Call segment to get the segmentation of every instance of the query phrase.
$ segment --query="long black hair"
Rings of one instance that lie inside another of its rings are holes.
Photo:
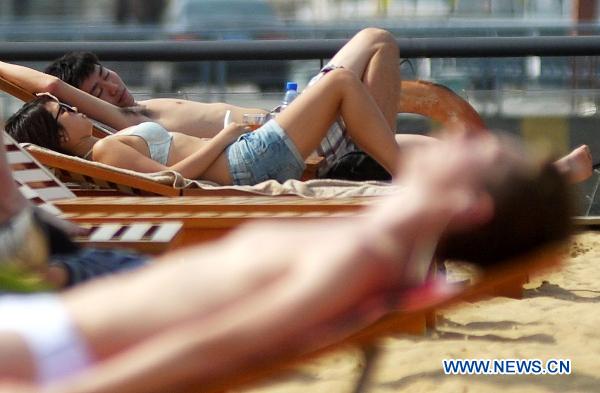
[[[45,96],[41,96],[36,99],[23,105],[19,110],[8,119],[5,125],[5,129],[18,143],[31,143],[65,154],[71,154],[61,148],[61,141],[64,137],[65,130],[45,106],[49,102],[55,101],[51,97]]]

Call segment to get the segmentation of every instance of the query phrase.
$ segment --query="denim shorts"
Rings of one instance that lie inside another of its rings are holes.
[[[305,168],[305,163],[297,148],[278,123],[272,119],[255,131],[241,135],[235,142],[227,147],[226,152],[229,164],[230,174],[234,185],[252,185],[272,179],[282,183],[290,179],[300,179]]]

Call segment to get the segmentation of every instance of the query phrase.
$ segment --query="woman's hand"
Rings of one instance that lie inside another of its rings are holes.
[[[251,128],[245,125],[236,123],[231,121],[221,132],[229,141],[229,143],[233,143],[240,136],[244,134],[252,131]]]

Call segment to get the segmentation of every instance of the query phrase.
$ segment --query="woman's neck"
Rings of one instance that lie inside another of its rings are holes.
[[[89,136],[80,140],[77,144],[73,149],[72,153],[79,157],[90,159],[92,150],[95,144],[99,139],[99,138],[93,136]]]

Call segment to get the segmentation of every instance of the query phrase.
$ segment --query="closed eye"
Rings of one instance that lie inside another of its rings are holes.
[[[92,91],[92,95],[93,95],[98,98],[100,98],[103,92],[103,88],[102,87],[98,87],[97,83]],[[109,72],[102,66],[100,66],[99,74],[102,80],[107,80],[109,76]]]

